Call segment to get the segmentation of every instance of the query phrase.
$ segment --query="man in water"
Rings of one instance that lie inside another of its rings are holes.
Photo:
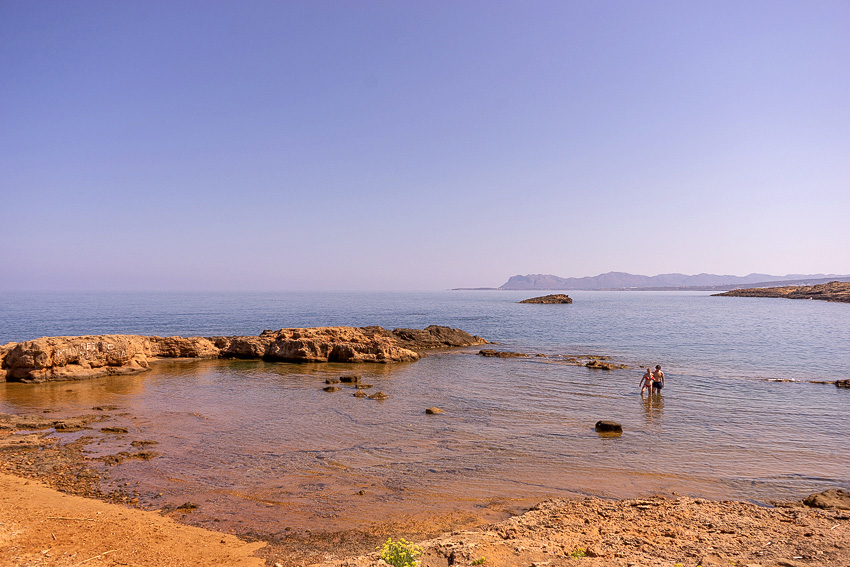
[[[664,375],[661,369],[661,365],[656,365],[655,370],[652,374],[652,381],[653,379],[652,387],[652,391],[656,392],[660,392],[663,387],[665,382]]]

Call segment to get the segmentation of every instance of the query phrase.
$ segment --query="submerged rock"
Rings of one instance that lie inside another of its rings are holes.
[[[369,399],[378,400],[385,400],[389,398],[387,394],[382,391],[379,391],[374,394],[368,396]]]
[[[610,363],[611,362],[605,362],[601,360],[595,359],[588,362],[583,366],[588,368],[595,369],[611,370],[616,369],[623,369],[628,367],[626,365]]]
[[[445,413],[445,411],[438,407],[430,407],[425,410],[425,413],[431,415],[441,414]]]
[[[486,357],[510,358],[519,357],[528,357],[528,355],[523,353],[512,352],[506,351],[499,351],[492,349],[483,349],[479,351],[478,355]]]

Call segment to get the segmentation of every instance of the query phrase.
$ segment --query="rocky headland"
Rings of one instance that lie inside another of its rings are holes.
[[[567,294],[551,294],[549,295],[526,299],[518,302],[525,304],[571,304],[573,301]]]
[[[797,299],[810,299],[837,302],[850,302],[850,282],[833,281],[828,283],[806,286],[797,286],[753,288],[734,290],[718,294],[712,296],[747,297],[763,297]]]
[[[0,381],[37,382],[84,379],[110,375],[132,374],[147,371],[151,362],[168,358],[234,358],[294,362],[390,363],[416,361],[427,351],[435,349],[486,344],[486,340],[457,329],[432,325],[424,329],[400,329],[388,330],[378,326],[295,328],[263,331],[259,336],[169,337],[133,335],[92,335],[68,337],[47,337],[0,346]]]

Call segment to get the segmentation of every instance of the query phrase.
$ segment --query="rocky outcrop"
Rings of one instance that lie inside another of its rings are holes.
[[[82,379],[108,375],[129,374],[146,371],[151,360],[167,358],[241,358],[299,362],[385,363],[414,361],[422,357],[422,352],[430,349],[485,344],[485,339],[449,327],[431,326],[423,330],[409,329],[386,330],[380,327],[335,327],[295,328],[266,331],[255,337],[169,337],[129,335],[106,335],[67,337],[50,337],[0,346],[0,380],[35,382]]]
[[[17,343],[7,351],[0,365],[5,372],[7,381],[41,382],[63,380],[74,380],[107,375],[130,374],[148,370],[148,362],[152,355],[149,337],[130,335],[98,335],[94,336],[62,337],[50,337]]]
[[[826,491],[808,496],[802,503],[806,506],[823,509],[842,510],[850,510],[850,492],[839,489],[831,489]]]
[[[563,294],[551,294],[545,296],[537,297],[523,300],[518,302],[525,304],[570,304],[574,301],[567,295]]]
[[[850,302],[850,282],[833,281],[828,283],[809,286],[796,286],[740,289],[713,295],[717,296],[744,297],[764,297],[798,299],[811,299],[838,302]]]
[[[170,358],[218,358],[220,355],[220,350],[211,339],[200,337],[182,337],[174,336],[165,338],[156,336],[149,337],[151,355],[155,357]]]

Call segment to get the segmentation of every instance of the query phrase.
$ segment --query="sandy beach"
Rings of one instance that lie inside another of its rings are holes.
[[[546,501],[519,517],[469,530],[455,531],[421,543],[423,567],[481,564],[491,566],[656,566],[760,566],[764,567],[843,566],[850,564],[850,512],[803,507],[765,508],[746,503],[658,497],[654,498],[612,501],[593,498]],[[82,565],[190,566],[213,565],[243,566],[316,564],[322,567],[369,567],[383,565],[376,553],[345,557],[346,546],[331,552],[326,544],[334,538],[319,536],[301,540],[298,551],[260,542],[247,543],[233,536],[188,526],[160,514],[61,493],[39,482],[2,473],[0,482],[0,561],[3,565],[72,567]],[[356,544],[347,549],[356,552]]]
[[[14,426],[0,429],[0,564],[14,566],[134,565],[139,566],[186,565],[366,567],[382,565],[374,549],[388,537],[416,540],[423,549],[423,567],[447,567],[451,565],[524,566],[586,565],[591,566],[714,566],[789,567],[850,565],[850,494],[838,493],[822,509],[795,503],[768,508],[747,503],[673,496],[618,500],[594,498],[549,500],[504,521],[488,524],[471,514],[460,514],[413,522],[389,522],[358,531],[328,533],[317,530],[282,539],[245,541],[234,536],[182,524],[191,509],[139,510],[133,498],[100,492],[96,475],[84,474],[87,457],[75,445],[57,447],[46,433],[13,434]],[[33,417],[7,417],[17,426]]]

